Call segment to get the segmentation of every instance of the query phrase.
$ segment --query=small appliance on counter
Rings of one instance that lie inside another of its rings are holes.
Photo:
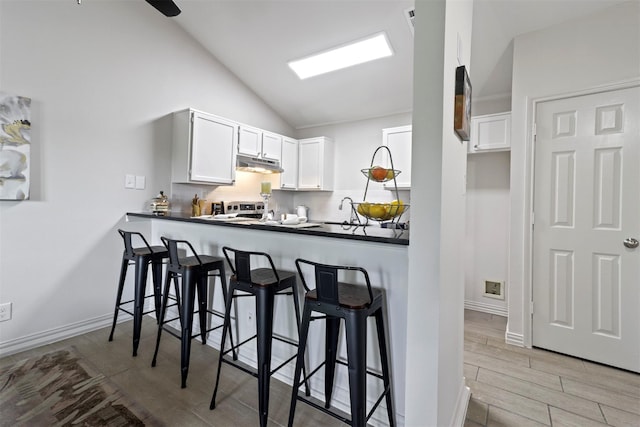
[[[158,195],[150,201],[150,207],[153,214],[160,216],[165,216],[169,211],[169,202],[168,197],[161,190]]]
[[[218,215],[223,214],[225,213],[224,206],[224,202],[213,202],[211,206],[211,214],[214,215]]]
[[[296,213],[298,217],[303,217],[307,218],[309,217],[308,212],[309,212],[309,208],[308,207],[303,205],[299,205],[298,207],[297,205]]]
[[[219,214],[237,214],[236,217],[254,218],[261,219],[264,211],[264,203],[260,201],[233,201],[231,202],[214,202],[212,205],[212,211],[214,215]],[[216,213],[216,204],[220,212]]]

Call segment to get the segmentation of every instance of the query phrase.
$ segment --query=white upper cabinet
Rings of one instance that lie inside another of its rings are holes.
[[[238,153],[248,155],[254,157],[259,157],[262,149],[262,138],[263,130],[245,125],[241,125],[239,129]]]
[[[334,142],[329,138],[320,137],[298,140],[298,190],[332,191],[334,182]]]
[[[240,125],[239,132],[238,153],[258,158],[279,161],[281,160],[282,140],[282,136],[277,134],[253,127],[244,125]]]
[[[471,122],[471,135],[468,147],[470,153],[489,151],[505,151],[510,150],[511,122],[511,112],[494,114],[472,117]]]
[[[191,109],[174,112],[173,119],[174,125],[172,149],[172,182],[181,183],[226,184],[233,184],[235,180],[235,169],[238,132],[238,124],[223,118]]]
[[[411,161],[412,139],[412,125],[407,125],[398,127],[383,129],[383,145],[387,146],[390,150],[393,162],[393,168],[402,172],[396,177],[397,189],[410,189],[411,185]],[[392,166],[386,150],[382,150],[385,164],[384,167],[391,168]],[[391,180],[384,183],[384,188],[392,190],[395,189],[394,181]]]
[[[262,138],[262,145],[261,158],[271,160],[281,161],[282,151],[283,137],[277,134],[265,131],[263,131]]]
[[[281,166],[284,171],[280,175],[280,189],[295,190],[298,188],[298,142],[295,138],[283,137],[282,142],[282,151]]]

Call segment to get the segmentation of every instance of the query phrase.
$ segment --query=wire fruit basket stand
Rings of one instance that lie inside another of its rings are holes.
[[[371,160],[370,167],[360,170],[367,179],[363,198],[363,202],[352,202],[352,209],[359,215],[365,218],[365,225],[371,220],[376,221],[383,225],[383,223],[392,224],[391,228],[398,225],[403,214],[409,209],[409,205],[404,203],[399,196],[396,178],[402,171],[395,169],[391,152],[387,146],[379,146],[374,152]],[[395,200],[387,203],[371,202],[367,202],[367,194],[370,182],[384,183],[393,180]],[[390,169],[374,165],[375,157],[381,149],[386,150],[388,154]]]

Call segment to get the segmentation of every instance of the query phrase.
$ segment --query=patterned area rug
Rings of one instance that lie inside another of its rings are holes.
[[[125,396],[116,386],[89,363],[81,358],[72,346],[65,349],[29,358],[16,363],[0,372],[0,426],[131,426],[160,425],[147,412]]]

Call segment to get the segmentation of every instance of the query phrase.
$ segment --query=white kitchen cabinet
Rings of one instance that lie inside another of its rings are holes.
[[[488,151],[505,151],[510,150],[511,122],[511,112],[501,113],[472,117],[471,122],[471,130],[470,141],[468,147],[469,153],[474,153]]]
[[[191,109],[187,109],[173,113],[172,174],[172,182],[178,183],[223,184],[229,185],[234,183],[235,179],[236,155],[238,136],[238,124],[224,118]]]
[[[282,136],[277,134],[253,127],[244,125],[240,125],[239,130],[238,153],[258,158],[270,160],[281,161],[281,156]]]
[[[412,125],[407,125],[398,127],[383,129],[383,145],[388,147],[393,159],[393,167],[402,172],[396,177],[397,189],[410,189],[411,185],[411,161],[412,139]],[[384,167],[388,168],[392,167],[391,162],[388,157],[386,150],[382,151],[384,159]],[[391,180],[384,183],[384,189],[395,190],[394,180]]]
[[[281,167],[285,171],[280,174],[280,188],[288,190],[296,190],[298,187],[298,142],[295,138],[283,137],[282,142]]]
[[[254,157],[259,157],[262,150],[262,137],[263,131],[260,129],[244,125],[239,126],[238,153],[243,154]]]
[[[299,140],[298,145],[298,190],[332,191],[334,182],[334,143],[330,138],[324,137],[318,137]]]
[[[265,131],[263,131],[262,138],[262,142],[261,157],[264,159],[279,161],[281,161],[282,151],[283,137],[277,134]]]

